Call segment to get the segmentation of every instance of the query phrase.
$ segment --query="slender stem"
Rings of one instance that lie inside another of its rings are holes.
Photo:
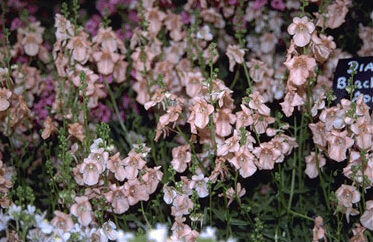
[[[144,210],[143,203],[141,200],[141,211],[144,218],[148,227],[151,227],[151,225],[148,220],[146,214]]]
[[[129,136],[129,135],[128,131],[123,121],[120,116],[119,110],[114,96],[106,80],[104,82],[106,86],[110,96],[112,104],[118,120],[123,131],[124,131],[124,135],[126,140],[131,147],[132,147],[132,142]]]

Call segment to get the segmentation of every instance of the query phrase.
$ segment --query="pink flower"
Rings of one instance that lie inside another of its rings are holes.
[[[244,60],[245,51],[242,49],[237,45],[229,45],[227,49],[226,54],[228,56],[229,60],[229,69],[232,73],[233,71],[233,69],[236,64],[236,63],[241,64],[245,61]]]
[[[285,6],[286,7],[284,2],[281,0],[272,0],[271,3],[271,7],[278,10],[282,11],[285,10]]]
[[[236,169],[239,170],[240,175],[244,178],[250,177],[251,176],[256,172],[257,168],[255,165],[254,160],[256,163],[256,159],[255,156],[251,153],[247,147],[243,146],[238,150],[240,151],[236,152],[234,157],[228,160],[229,162],[233,164]]]
[[[306,166],[305,172],[308,177],[312,179],[317,177],[319,172],[318,170],[326,164],[326,160],[323,156],[322,154],[318,154],[317,157],[315,152],[311,152],[311,154],[305,158]]]
[[[207,103],[203,98],[196,97],[195,99],[194,97],[194,104],[190,109],[191,113],[189,119],[188,117],[188,122],[191,125],[192,133],[196,133],[192,131],[195,131],[195,126],[201,129],[205,128],[207,125],[209,121],[209,115],[213,113],[214,109],[212,105]]]
[[[173,201],[173,205],[171,209],[171,214],[176,217],[176,216],[180,216],[189,214],[191,209],[193,208],[193,204],[192,200],[187,196],[189,195],[176,195],[175,199]]]
[[[131,150],[128,155],[128,157],[123,160],[123,162],[125,166],[125,177],[128,179],[132,179],[136,178],[138,174],[138,170],[140,170],[145,166],[146,162],[142,159],[141,154],[136,153],[134,150]]]
[[[370,200],[366,202],[366,208],[363,214],[360,219],[361,224],[366,228],[372,231],[373,231],[373,200]]]
[[[112,184],[111,186],[110,184],[110,191],[107,193],[105,195],[106,200],[111,204],[114,209],[114,212],[118,214],[121,214],[125,212],[129,209],[129,203],[123,186],[117,187],[116,184]]]
[[[112,52],[108,49],[103,49],[102,51],[96,52],[93,53],[93,57],[94,59],[97,63],[98,70],[100,74],[107,75],[112,74],[114,70],[115,63],[120,59],[120,55],[116,53]]]
[[[129,205],[131,205],[131,206],[139,202],[140,201],[146,201],[149,199],[149,195],[147,192],[146,186],[138,181],[137,179],[133,179],[128,181],[124,184],[124,192],[128,200]]]
[[[246,127],[253,124],[252,111],[243,104],[241,104],[241,107],[242,111],[237,112],[236,115],[236,128],[237,130],[241,128],[242,127]]]
[[[355,186],[346,185],[342,184],[337,190],[336,192],[336,196],[338,200],[338,204],[341,205],[346,208],[350,208],[352,207],[354,203],[358,203],[360,200],[360,193],[356,188]]]
[[[313,141],[314,143],[323,147],[325,147],[327,143],[328,132],[325,127],[325,125],[323,122],[319,121],[318,123],[314,124],[309,124],[309,128],[311,129],[313,136],[312,134]]]
[[[239,150],[240,146],[239,142],[241,138],[240,139],[239,134],[237,130],[234,130],[234,132],[233,136],[225,140],[223,144],[219,144],[218,146],[217,155],[220,156],[224,156],[228,154],[230,152],[236,152]]]
[[[160,170],[161,166],[159,166],[149,169],[147,169],[145,174],[142,176],[142,180],[143,180],[146,187],[146,191],[149,195],[150,194],[154,193],[157,188],[157,187],[163,176],[163,174]]]
[[[256,110],[262,115],[269,116],[270,114],[270,110],[264,103],[264,99],[260,94],[259,92],[255,92],[252,94],[250,94],[250,98],[249,107],[254,110]]]
[[[315,219],[315,224],[313,230],[313,238],[312,242],[317,242],[322,239],[324,240],[322,241],[327,241],[326,238],[324,226],[323,220],[321,216],[317,216]]]
[[[75,199],[76,203],[71,206],[70,210],[71,214],[77,217],[78,217],[78,222],[83,226],[88,226],[91,222],[93,218],[92,209],[91,205],[89,202],[88,197],[84,196],[80,197],[76,197]]]
[[[300,86],[306,83],[307,79],[307,78],[312,77],[314,73],[314,69],[316,66],[316,62],[314,58],[311,58],[305,55],[301,55],[299,56],[295,56],[285,62],[284,61],[285,66],[289,69],[289,81],[293,84],[297,86]]]
[[[340,162],[346,159],[346,155],[347,149],[349,149],[354,144],[354,140],[347,136],[347,131],[340,132],[333,130],[327,138],[328,144],[328,154],[330,158],[336,160],[334,161]]]
[[[351,131],[356,135],[355,137],[356,143],[359,148],[363,150],[368,150],[372,148],[373,140],[373,126],[370,122],[370,118],[363,117],[359,117],[361,118],[358,118],[357,122],[351,125]]]
[[[214,114],[214,120],[213,118],[215,125],[215,130],[216,134],[222,137],[226,137],[230,135],[232,131],[232,125],[236,120],[236,118],[234,114],[232,114],[232,110],[227,108],[223,108],[225,109],[217,109],[217,110]]]
[[[91,49],[90,45],[92,44],[88,41],[88,34],[80,30],[79,34],[71,38],[68,43],[66,47],[71,50],[72,50],[72,55],[73,59],[82,64],[84,64],[87,62],[90,55]]]
[[[55,229],[60,230],[64,232],[68,232],[73,229],[74,225],[73,221],[71,217],[65,213],[58,211],[54,211],[55,217],[51,220],[51,224]]]
[[[219,197],[226,196],[229,200],[227,206],[227,207],[237,198],[240,202],[240,197],[244,196],[246,193],[246,192],[245,188],[242,188],[240,183],[238,181],[237,186],[237,190],[236,190],[232,187],[231,187],[223,194],[219,194]]]
[[[114,173],[115,177],[118,181],[124,181],[125,177],[124,162],[121,158],[120,160],[119,152],[112,156],[111,156],[109,160],[108,159],[107,167],[110,171]]]
[[[187,143],[187,145],[179,146],[172,149],[172,156],[173,158],[171,162],[172,165],[174,170],[180,173],[184,172],[186,170],[188,162],[189,164],[191,160],[191,156],[190,147]]]
[[[273,144],[266,142],[267,143],[262,143],[261,142],[260,147],[256,147],[253,152],[258,159],[256,166],[257,165],[259,169],[261,169],[270,170],[274,168],[274,165],[276,161],[281,155],[282,154],[280,150],[274,149]]]
[[[8,109],[10,105],[10,99],[12,95],[12,92],[9,90],[5,88],[1,88],[0,91],[0,112],[4,111]]]
[[[190,190],[191,189],[195,189],[196,190],[199,197],[202,198],[207,197],[209,193],[207,185],[207,183],[209,179],[200,174],[201,175],[194,175],[192,176],[192,180],[189,185]]]
[[[166,204],[171,204],[176,196],[177,194],[176,190],[172,187],[170,187],[166,185],[164,185],[163,188],[163,194],[164,192],[163,200],[164,200]]]
[[[255,0],[255,2],[251,5],[254,10],[258,10],[265,6],[267,4],[268,0]]]
[[[282,110],[286,116],[286,117],[290,117],[292,114],[294,110],[294,107],[300,106],[304,104],[304,102],[302,98],[295,92],[289,91],[286,95],[283,102],[281,103],[280,104],[282,108]]]
[[[83,179],[84,183],[90,186],[97,184],[101,173],[103,172],[103,167],[98,161],[86,158],[80,167],[80,173],[83,174]]]
[[[315,28],[314,24],[308,20],[309,19],[305,16],[301,18],[297,17],[293,18],[293,23],[290,24],[288,28],[288,32],[290,35],[294,35],[293,40],[294,38],[294,43],[299,47],[303,47],[307,45],[310,41],[311,39],[311,35]]]

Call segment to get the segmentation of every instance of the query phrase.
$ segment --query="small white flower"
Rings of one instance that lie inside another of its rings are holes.
[[[118,235],[118,232],[116,230],[116,226],[113,222],[109,220],[109,221],[104,223],[99,231],[101,235],[105,238],[107,238],[111,240],[113,240],[117,239]]]
[[[211,34],[209,25],[204,25],[197,33],[197,38],[206,40],[207,41],[211,41],[213,39],[213,35]]]
[[[167,231],[167,226],[162,224],[157,224],[156,227],[156,229],[150,229],[152,230],[148,231],[147,238],[148,240],[158,242],[162,242],[166,241],[167,237],[168,229]]]
[[[210,227],[212,226],[208,226],[200,233],[199,238],[204,239],[211,239],[215,241],[216,239],[216,228]]]
[[[1,231],[7,228],[7,223],[10,219],[10,217],[5,215],[6,214],[3,214],[2,210],[0,213],[0,231]]]
[[[133,239],[135,238],[133,234],[134,233],[125,232],[122,230],[118,230],[117,235],[117,242],[128,242]]]
[[[27,209],[26,213],[30,215],[34,215],[35,210],[36,210],[35,206],[31,205],[27,205]]]
[[[99,149],[103,147],[99,147],[103,145],[100,145],[105,142],[100,138],[99,138],[95,140],[94,141],[93,143],[90,147],[90,151],[93,152],[94,152]]]
[[[36,227],[40,229],[44,234],[50,234],[52,232],[53,228],[53,227],[45,218],[45,213],[41,215],[37,214],[35,215]]]
[[[20,215],[21,211],[21,207],[14,204],[13,204],[9,207],[8,214],[9,214],[11,219],[17,218]]]

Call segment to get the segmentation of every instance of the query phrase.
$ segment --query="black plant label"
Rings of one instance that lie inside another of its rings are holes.
[[[353,93],[352,97],[354,102],[361,95],[363,95],[363,100],[372,110],[373,106],[373,57],[361,57],[357,58],[339,59],[333,82],[333,89],[334,93],[337,98],[335,101],[337,103],[344,98],[349,99],[350,95],[347,91],[349,88],[350,84],[354,85],[353,89]],[[348,80],[352,77],[352,82]]]

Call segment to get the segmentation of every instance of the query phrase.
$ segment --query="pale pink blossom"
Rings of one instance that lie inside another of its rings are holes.
[[[285,66],[289,69],[289,81],[296,86],[300,86],[306,83],[307,79],[308,78],[313,76],[314,74],[314,70],[316,66],[316,62],[314,58],[309,57],[305,55],[301,55],[299,56],[295,56],[289,59],[285,62],[284,61]]]
[[[239,150],[240,146],[239,142],[241,138],[239,136],[239,132],[236,130],[234,130],[233,136],[225,140],[224,143],[218,145],[217,155],[220,156],[224,156],[231,152],[231,153],[236,152]]]
[[[190,210],[192,210],[194,205],[192,201],[188,196],[189,195],[176,195],[176,196],[173,201],[173,205],[171,208],[171,214],[176,217],[177,216],[181,216],[186,215],[190,213]]]
[[[70,210],[71,214],[77,217],[78,217],[78,222],[83,226],[87,226],[91,223],[93,219],[92,208],[90,203],[89,202],[88,197],[84,196],[80,196],[82,197],[76,197],[75,199],[76,203],[71,206]]]
[[[226,54],[228,56],[229,60],[229,69],[232,73],[233,71],[233,69],[236,64],[236,63],[241,64],[245,61],[244,60],[245,51],[242,49],[237,45],[229,45],[227,49]]]
[[[327,241],[326,236],[323,220],[321,216],[317,216],[315,219],[315,222],[313,230],[313,237],[312,242],[320,242],[318,241],[322,239],[326,242]]]
[[[98,183],[100,175],[103,171],[103,167],[98,161],[91,159],[86,158],[83,162],[80,167],[80,172],[83,176],[83,179],[84,183],[90,186],[95,185]]]
[[[356,188],[355,186],[346,185],[342,184],[337,190],[336,192],[336,196],[338,200],[338,204],[341,205],[346,208],[352,207],[353,205],[354,204],[359,202],[361,197],[360,193]]]
[[[294,35],[293,37],[295,45],[299,47],[303,47],[307,45],[310,41],[311,39],[311,35],[315,28],[314,24],[308,20],[309,19],[305,16],[301,18],[297,17],[294,17],[293,22],[288,27],[288,32],[290,35]]]
[[[274,168],[274,165],[276,161],[281,155],[282,154],[280,150],[276,149],[274,149],[274,147],[272,143],[267,142],[265,143],[261,143],[260,146],[255,148],[253,152],[253,153],[258,159],[256,164],[259,169],[261,169],[270,170]]]
[[[141,155],[141,154],[136,153],[134,150],[131,150],[128,155],[128,157],[123,160],[123,162],[125,166],[125,177],[128,179],[133,179],[137,177],[138,173],[139,170],[143,169],[146,163],[143,159]]]
[[[250,94],[250,98],[249,107],[254,110],[256,110],[262,115],[269,116],[270,114],[270,110],[264,103],[264,99],[260,94],[259,92],[255,92],[252,94]]]
[[[192,131],[197,131],[196,130],[195,127],[202,129],[206,127],[209,121],[209,115],[213,113],[214,111],[214,107],[210,104],[209,104],[202,98],[198,98],[198,97],[194,99],[194,104],[190,109],[191,113],[188,119],[188,123],[191,125],[192,133],[197,133]]]
[[[228,200],[227,208],[236,198],[239,202],[240,200],[240,198],[244,196],[246,193],[246,192],[245,188],[242,188],[240,183],[238,182],[236,187],[236,191],[233,187],[231,187],[222,194],[219,194],[219,197],[226,196]]]
[[[107,167],[110,171],[114,173],[115,177],[118,181],[124,181],[125,177],[124,161],[120,158],[120,156],[119,152],[114,155],[110,157],[107,163]]]
[[[164,192],[163,200],[164,200],[166,204],[171,204],[176,196],[177,194],[176,190],[172,187],[165,185],[163,187],[163,194]]]
[[[113,73],[115,64],[120,58],[120,55],[116,53],[110,51],[110,49],[103,49],[100,51],[94,52],[93,55],[94,60],[97,62],[98,72],[104,75],[108,75]]]
[[[366,206],[365,210],[360,219],[361,224],[366,228],[372,231],[373,231],[373,200],[370,200],[366,202]]]
[[[294,107],[301,106],[305,103],[304,102],[303,98],[298,95],[298,93],[290,91],[289,93],[288,91],[282,103],[280,103],[282,110],[286,116],[286,117],[290,117],[292,114],[294,110]]]
[[[160,170],[161,166],[156,166],[158,167],[151,168],[146,170],[145,174],[142,177],[142,179],[146,187],[146,191],[149,195],[150,194],[154,193],[157,188],[157,187],[163,176],[163,174]]]
[[[319,168],[323,167],[326,163],[326,159],[324,158],[322,154],[315,155],[317,154],[315,152],[311,152],[311,154],[310,155],[305,157],[306,167],[305,172],[308,177],[312,179],[317,177],[319,173]]]
[[[178,172],[181,173],[185,171],[187,167],[188,163],[190,163],[191,159],[191,156],[190,147],[187,143],[187,145],[177,146],[179,147],[174,147],[172,150],[172,156],[173,158],[171,162],[173,169]]]
[[[247,108],[244,104],[241,104],[241,110],[243,111],[236,112],[236,129],[238,129],[242,127],[246,127],[253,124],[252,112],[251,109]]]
[[[124,186],[124,193],[126,196],[128,200],[129,205],[131,205],[131,206],[139,202],[140,201],[146,201],[149,199],[149,195],[147,192],[146,186],[138,181],[137,179],[130,179],[132,180],[128,180],[123,186]]]
[[[193,175],[190,183],[189,186],[190,189],[194,189],[196,190],[199,197],[202,198],[207,197],[209,193],[207,185],[207,183],[209,179],[200,174],[201,175]]]
[[[310,130],[311,128],[313,142],[318,145],[325,147],[327,143],[327,137],[329,136],[328,133],[329,133],[326,129],[325,124],[322,122],[320,121],[315,124],[311,123],[309,125]]]
[[[239,150],[235,153],[233,158],[227,160],[232,164],[233,164],[236,169],[239,170],[240,175],[244,178],[250,177],[251,176],[256,172],[257,168],[255,165],[256,159],[255,157],[249,150],[246,146],[241,146]]]
[[[121,186],[117,187],[116,184],[112,184],[111,186],[110,184],[110,191],[105,194],[105,197],[108,202],[112,205],[114,213],[119,214],[121,214],[125,212],[129,209],[129,203],[123,186]]]
[[[328,154],[330,158],[338,162],[344,161],[347,157],[346,156],[347,149],[349,149],[354,144],[354,140],[347,136],[347,131],[340,132],[333,130],[327,138],[328,144]]]
[[[74,226],[73,220],[72,220],[71,216],[58,210],[54,211],[55,217],[51,220],[51,224],[55,229],[60,230],[64,232],[68,232],[72,230]]]
[[[224,108],[226,109],[217,109],[215,113],[214,114],[214,118],[215,130],[216,134],[222,137],[226,137],[230,135],[232,131],[232,125],[236,120],[236,116],[233,114],[231,109]]]

